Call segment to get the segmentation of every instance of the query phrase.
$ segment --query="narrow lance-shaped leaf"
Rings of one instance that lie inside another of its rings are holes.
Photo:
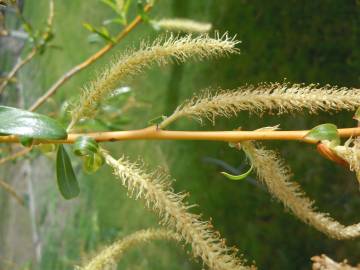
[[[57,121],[51,118],[41,114],[29,112],[27,111],[11,107],[4,106],[0,106],[0,133],[4,135],[16,135],[25,137],[29,138],[42,139],[67,139],[67,133],[63,126]]]
[[[70,159],[63,145],[59,145],[56,161],[56,171],[58,187],[62,195],[66,199],[71,199],[79,195],[80,191],[79,185],[74,172]]]
[[[224,172],[221,172],[221,174],[222,174],[231,180],[242,180],[246,178],[248,176],[249,176],[253,169],[253,164],[248,171],[242,174],[238,175],[232,175],[228,173]]]

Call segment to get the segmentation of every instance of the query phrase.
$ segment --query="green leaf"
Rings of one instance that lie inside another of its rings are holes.
[[[91,24],[87,23],[83,23],[83,27],[89,31],[91,32],[95,32],[95,29]]]
[[[103,23],[104,25],[115,24],[125,25],[126,23],[126,19],[122,17],[117,17],[119,18],[108,19],[103,21]]]
[[[116,3],[112,2],[114,1],[108,0],[102,0],[100,1],[109,7],[114,11],[119,14],[120,11],[117,6]]]
[[[37,145],[37,147],[41,152],[45,154],[48,153],[54,152],[57,148],[58,147],[54,144],[41,144]]]
[[[77,138],[74,144],[74,151],[75,155],[82,156],[92,155],[98,153],[99,148],[98,144],[93,138],[85,136],[82,136]]]
[[[67,139],[67,133],[63,126],[57,121],[51,118],[44,115],[30,112],[12,107],[0,106],[0,134],[9,135],[15,135],[27,137],[37,139],[50,139],[48,140]]]
[[[26,147],[30,147],[33,143],[33,138],[29,137],[22,136],[21,135],[19,139],[21,144]]]
[[[148,23],[150,22],[150,18],[148,13],[146,13],[144,7],[145,9],[145,4],[142,0],[138,0],[137,7],[137,13],[141,18],[144,23]]]
[[[127,13],[132,2],[132,0],[127,0],[124,5],[123,10],[124,13]]]
[[[104,163],[104,157],[100,154],[96,153],[88,156],[85,156],[84,159],[83,168],[85,172],[89,173],[93,173],[97,171]]]
[[[336,125],[330,123],[326,123],[326,124],[319,125],[310,130],[311,131],[307,133],[304,138],[309,141],[315,143],[320,141],[327,140],[331,142],[335,145],[339,145],[340,143],[340,137]]]
[[[103,38],[98,35],[99,34],[94,33],[90,34],[87,38],[87,41],[91,44],[97,43],[101,43],[104,42]]]
[[[238,175],[232,175],[225,172],[221,172],[221,174],[222,174],[231,180],[242,180],[246,178],[251,173],[253,169],[253,164],[248,171],[242,174]]]
[[[80,136],[82,137],[77,138],[74,144],[74,153],[79,156],[83,156],[83,168],[85,172],[89,173],[93,173],[97,171],[104,163],[104,159],[103,157],[99,152],[99,148],[98,144],[93,138],[85,136]]]
[[[153,125],[156,124],[156,125],[161,123],[162,121],[166,119],[166,116],[159,116],[157,117],[156,117],[152,119],[151,118],[148,122],[149,125]]]
[[[71,199],[76,197],[79,195],[80,191],[79,185],[74,172],[70,159],[63,145],[59,145],[57,153],[56,162],[56,171],[58,187],[62,195],[66,199]]]
[[[103,27],[102,26],[100,30],[98,29],[97,29],[90,24],[88,23],[83,23],[83,26],[88,30],[98,35],[105,40],[110,42],[115,43],[115,41],[111,36],[107,28]]]

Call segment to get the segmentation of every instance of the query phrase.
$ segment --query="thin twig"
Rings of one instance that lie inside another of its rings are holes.
[[[39,50],[39,46],[34,46],[24,59],[20,60],[12,69],[9,73],[0,84],[0,95],[4,90],[5,88],[8,84],[15,76],[20,69],[25,65],[32,60]],[[53,0],[49,0],[49,14],[47,20],[47,26],[43,33],[42,34],[43,40],[44,38],[44,44],[41,46],[45,46],[48,41],[47,37],[51,34],[54,17],[54,4]],[[31,28],[31,26],[25,19],[18,7],[17,5],[16,8],[16,12],[20,20],[29,27]]]
[[[21,150],[12,154],[10,154],[10,155],[0,159],[0,165],[6,162],[13,160],[26,154],[31,151],[32,148],[25,148]]]
[[[86,133],[73,133],[69,134],[67,139],[57,140],[38,140],[33,143],[36,144],[71,144],[75,142],[75,140],[81,136],[86,136],[94,138],[97,142],[107,142],[131,140],[194,140],[213,141],[236,142],[250,140],[292,140],[310,143],[317,143],[312,140],[305,139],[305,137],[310,130],[280,131],[266,131],[262,130],[248,131],[174,131],[162,130],[155,126],[151,126],[143,129],[123,131],[96,132]],[[339,137],[346,138],[360,136],[360,128],[345,128],[341,129],[338,129]],[[0,142],[5,143],[18,143],[19,141],[17,136],[12,135],[10,136],[0,136]]]
[[[14,198],[17,202],[23,206],[25,205],[24,199],[19,195],[13,187],[4,181],[0,179],[0,187],[1,187]]]
[[[90,65],[100,58],[113,48],[117,44],[123,39],[142,22],[141,16],[137,16],[126,28],[121,31],[115,39],[115,42],[107,44],[107,45],[91,56],[88,59],[74,67],[63,75],[46,93],[33,103],[33,105],[28,110],[33,111],[39,107],[49,98],[56,93],[57,90],[68,80],[76,74]],[[29,152],[32,149],[27,149],[23,151],[19,152],[7,157],[0,159],[0,164],[7,162],[7,161],[15,159]],[[53,1],[51,0],[50,3],[50,12],[47,23],[48,23],[48,29],[50,29],[52,25],[54,14],[52,10],[53,8]],[[144,7],[144,12],[149,12],[153,6],[149,4]],[[0,92],[1,94],[1,87]]]
[[[141,16],[137,16],[129,25],[118,34],[114,40],[114,42],[110,42],[97,52],[81,63],[77,65],[68,71],[59,78],[50,88],[45,94],[40,97],[33,103],[29,109],[30,111],[34,111],[39,107],[49,98],[56,93],[56,92],[62,85],[76,74],[84,69],[93,63],[104,55],[109,51],[124,38],[143,21]],[[144,11],[147,12],[151,11],[152,5],[149,4],[145,6]]]
[[[0,95],[4,90],[5,88],[8,84],[15,76],[18,71],[26,64],[35,56],[37,52],[37,48],[35,46],[27,55],[25,58],[19,61],[18,62],[8,74],[1,83],[0,86]]]

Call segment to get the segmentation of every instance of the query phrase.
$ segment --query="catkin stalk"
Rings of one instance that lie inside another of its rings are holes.
[[[184,202],[185,194],[178,194],[174,193],[168,181],[158,174],[149,174],[144,172],[135,164],[131,164],[124,158],[116,160],[105,151],[103,151],[104,156],[107,164],[112,167],[115,175],[121,179],[123,185],[128,189],[130,196],[143,199],[148,207],[158,214],[162,219],[162,224],[167,226],[174,230],[188,243],[192,246],[193,256],[202,258],[203,262],[211,269],[218,270],[255,269],[244,265],[243,261],[236,257],[236,250],[226,246],[224,239],[219,238],[219,234],[213,230],[212,226],[209,222],[201,221],[197,215],[188,212],[188,209],[192,207]]]
[[[356,238],[360,236],[360,223],[348,226],[344,226],[337,221],[331,218],[328,214],[324,213],[316,212],[313,206],[313,202],[305,196],[304,192],[300,188],[298,184],[289,181],[291,177],[290,171],[278,157],[277,153],[273,151],[255,147],[254,143],[249,141],[240,143],[242,147],[256,171],[260,181],[262,181],[267,187],[269,191],[274,197],[278,199],[298,217],[299,219],[308,224],[332,238],[339,239],[339,240]]]

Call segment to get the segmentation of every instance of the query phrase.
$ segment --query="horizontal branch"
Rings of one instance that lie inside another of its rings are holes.
[[[67,139],[63,140],[38,140],[34,143],[42,143],[46,144],[50,143],[57,144],[73,144],[77,138],[81,136],[88,136],[93,138],[99,142],[107,142],[131,140],[192,140],[215,141],[236,142],[248,140],[289,140],[302,141],[308,143],[315,143],[312,141],[305,139],[306,134],[311,130],[283,131],[271,131],[267,130],[249,131],[176,131],[160,130],[155,126],[151,126],[143,129],[123,131],[100,132],[90,133],[75,133],[69,134]],[[356,128],[350,128],[338,129],[340,137],[346,138],[360,136],[360,127]],[[12,135],[10,136],[4,136],[0,137],[0,143],[15,143],[19,142],[18,137]]]

